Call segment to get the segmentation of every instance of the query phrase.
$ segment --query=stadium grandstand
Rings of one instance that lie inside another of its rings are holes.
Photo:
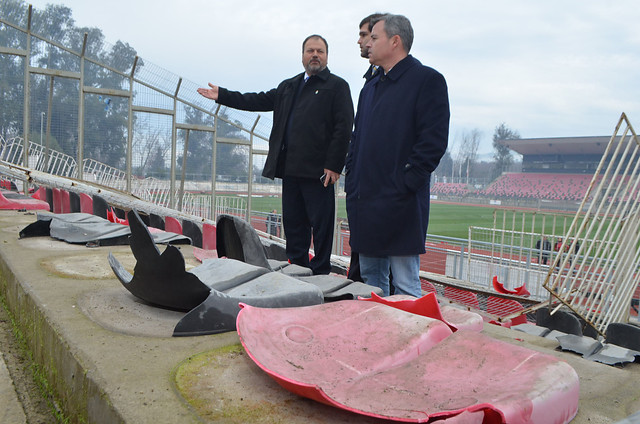
[[[256,170],[266,154],[270,119],[210,104],[195,92],[199,85],[141,58],[133,48],[124,51],[87,32],[80,43],[67,45],[66,29],[44,25],[48,16],[18,4],[0,20],[0,24],[13,36],[0,40],[0,79],[8,81],[0,122],[0,175],[7,186],[26,193],[36,191],[52,212],[95,212],[78,201],[70,202],[81,195],[101,197],[100,213],[108,217],[105,201],[119,220],[124,220],[126,211],[133,209],[159,219],[158,226],[180,234],[193,230],[193,246],[213,251],[216,245],[215,220],[221,215],[236,215],[251,223],[266,243],[283,245],[286,235],[283,226],[272,233],[267,226],[269,213],[254,206],[261,200],[279,202],[280,186],[260,179]],[[494,222],[482,227],[469,226],[468,239],[429,235],[421,265],[425,292],[434,284],[438,293],[451,300],[457,291],[444,288],[466,288],[458,302],[489,311],[489,297],[510,296],[526,284],[530,297],[516,300],[527,307],[549,298],[549,292],[542,288],[554,261],[566,260],[569,245],[553,250],[547,264],[535,242],[547,236],[554,245],[560,240],[577,239],[579,227],[571,227],[567,215],[557,218],[535,209],[578,210],[610,142],[610,136],[504,140],[504,144],[523,157],[522,173],[505,173],[490,183],[482,185],[436,181],[432,186],[432,197],[445,200],[507,206],[494,211]],[[333,254],[337,271],[346,271],[350,256],[348,223],[339,221]],[[528,222],[519,228],[496,225],[496,222]],[[507,292],[497,292],[491,278],[497,277]],[[580,239],[584,257],[593,240]],[[525,212],[505,210],[513,206],[530,209]],[[468,303],[468,291],[481,298]],[[596,190],[592,195],[604,194],[605,190]],[[607,195],[602,204],[618,192]],[[569,266],[556,268],[565,273]],[[629,189],[626,196],[636,198]]]
[[[239,338],[210,334],[205,343],[192,340],[169,341],[176,321],[195,308],[156,308],[153,303],[129,297],[126,282],[113,277],[127,275],[111,261],[111,250],[127,259],[135,274],[137,253],[92,239],[70,246],[37,233],[41,243],[23,243],[22,223],[34,224],[39,213],[50,218],[35,226],[51,237],[51,221],[72,213],[71,219],[90,218],[126,234],[129,214],[135,211],[147,228],[189,238],[191,246],[179,249],[148,249],[168,263],[173,254],[182,274],[198,277],[191,267],[218,255],[218,236],[233,238],[237,252],[221,249],[221,256],[250,262],[240,238],[218,229],[219,218],[233,216],[249,223],[248,239],[259,241],[264,249],[253,248],[261,262],[249,264],[261,278],[277,271],[268,260],[286,262],[286,229],[269,217],[281,194],[280,185],[263,181],[257,174],[267,152],[270,121],[258,115],[213,105],[197,94],[198,85],[143,59],[127,44],[105,44],[99,31],[71,33],[52,24],[54,16],[15,1],[0,3],[0,78],[3,101],[0,105],[0,204],[3,240],[0,250],[0,301],[17,318],[14,325],[36,369],[43,370],[38,378],[58,392],[51,397],[72,422],[183,422],[189,411],[178,411],[180,420],[160,414],[160,406],[186,405],[166,378],[210,348],[235,357]],[[523,156],[522,172],[503,174],[487,185],[434,182],[431,195],[438,199],[509,206],[493,209],[493,219],[477,227],[452,214],[468,231],[468,238],[428,234],[420,272],[423,291],[459,317],[473,310],[475,322],[507,327],[536,322],[551,332],[550,316],[557,311],[570,315],[574,336],[605,336],[608,324],[637,325],[640,290],[640,204],[637,193],[640,182],[638,168],[608,172],[612,164],[639,164],[640,144],[624,113],[617,128],[626,123],[617,153],[606,164],[602,161],[616,137],[582,137],[506,140],[504,145]],[[350,255],[348,222],[338,222],[332,258],[334,276],[346,276]],[[97,321],[93,304],[103,306],[119,325]],[[132,420],[122,419],[118,409],[126,397],[126,406],[138,404]],[[150,384],[143,362],[162,373],[161,385]],[[174,268],[167,272],[156,263],[160,282],[171,282]],[[170,332],[147,334],[140,331],[158,323]],[[87,258],[110,267],[102,277]],[[544,208],[577,211],[576,215],[534,210]],[[173,294],[192,296],[179,282]],[[292,341],[305,339],[307,332],[294,330]],[[12,264],[38,272],[34,279]],[[255,286],[269,295],[269,282]],[[218,292],[212,287],[205,290],[215,300]],[[133,388],[129,399],[120,388]],[[203,391],[214,393],[204,379]],[[59,268],[47,268],[46,263],[62,264]],[[60,258],[73,254],[72,263]],[[86,411],[101,417],[91,420]],[[93,301],[105,295],[110,301]],[[334,285],[343,287],[346,277]],[[199,299],[193,304],[209,306]]]
[[[537,138],[504,140],[500,142],[522,157],[522,172],[505,172],[485,187],[479,188],[461,182],[435,182],[430,193],[437,199],[450,200],[462,200],[472,203],[488,203],[520,206],[539,207],[542,202],[546,202],[545,206],[552,209],[574,210],[584,198],[592,178],[604,154],[611,137],[606,136],[586,137]]]

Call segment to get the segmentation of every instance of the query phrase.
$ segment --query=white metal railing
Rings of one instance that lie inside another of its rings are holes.
[[[73,178],[77,178],[77,165],[75,159],[68,155],[52,149],[46,149],[41,144],[29,142],[29,164],[28,168],[55,175]],[[126,173],[119,169],[91,159],[85,159],[83,163],[83,180],[123,191],[126,187]],[[142,199],[160,206],[168,207],[170,196],[169,181],[158,180],[153,178],[134,180],[132,187],[132,194]],[[183,212],[210,220],[211,202],[210,196],[200,196],[184,191],[182,200]],[[6,140],[0,137],[0,160],[15,165],[23,166],[23,140],[20,136]],[[220,204],[215,209],[223,211],[246,206],[246,199],[236,198],[224,198],[219,199]],[[177,188],[174,195],[178,195]]]
[[[231,214],[240,216],[244,216],[247,206],[247,199],[242,197],[232,196],[215,196],[215,201],[214,216],[211,216],[211,205],[212,197],[208,195],[195,194],[185,190],[182,196],[182,212],[207,219],[215,220],[218,215],[223,214]],[[161,180],[152,177],[148,178],[132,181],[132,194],[143,200],[165,207],[169,207],[171,195],[170,185],[170,181],[166,180]],[[179,189],[174,189],[174,196],[179,195]]]
[[[39,171],[46,172],[56,175],[73,178],[77,176],[77,165],[75,160],[70,156],[52,149],[48,149],[43,145],[32,142],[29,142],[29,162],[28,167]],[[24,145],[22,137],[16,137],[6,140],[0,137],[0,160],[16,165],[25,166],[23,163],[23,153]]]
[[[103,185],[117,189],[122,190],[126,189],[126,174],[124,171],[97,161],[93,159],[83,159],[83,179],[86,181],[94,182],[98,184]]]
[[[561,250],[574,253],[580,257],[592,257],[591,261],[572,261],[570,255],[556,257],[552,267],[563,269],[567,272],[547,275],[544,286],[558,299],[581,316],[603,335],[609,323],[628,321],[630,312],[629,306],[640,281],[640,144],[637,136],[626,116],[622,114],[583,201],[568,231],[573,237],[564,239]]]

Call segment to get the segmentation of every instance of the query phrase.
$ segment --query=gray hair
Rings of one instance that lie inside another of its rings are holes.
[[[381,21],[385,23],[384,29],[389,39],[397,34],[400,38],[404,49],[407,54],[409,53],[413,43],[414,33],[409,19],[402,15],[385,14],[377,19],[372,20],[370,23],[370,29],[372,29],[375,24]]]

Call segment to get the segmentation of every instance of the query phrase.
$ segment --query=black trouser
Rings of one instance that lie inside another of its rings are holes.
[[[291,177],[284,177],[282,187],[283,223],[286,236],[286,251],[288,259],[294,264],[311,268],[314,274],[328,274],[331,270],[330,260],[334,230],[335,198],[333,185],[325,187],[319,179]],[[309,249],[313,233],[314,258],[309,262]]]

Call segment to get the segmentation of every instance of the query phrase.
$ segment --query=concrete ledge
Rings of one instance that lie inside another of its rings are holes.
[[[96,256],[103,258],[104,266],[108,270],[107,255],[109,250],[130,256],[129,246],[89,249],[83,246],[73,246],[47,238],[18,240],[18,230],[35,220],[35,215],[4,211],[0,213],[0,292],[5,298],[10,312],[15,318],[37,365],[51,387],[62,409],[71,422],[124,423],[199,422],[198,418],[175,392],[171,376],[175,366],[190,356],[209,349],[238,343],[236,332],[213,337],[183,338],[134,337],[105,329],[85,315],[78,306],[79,297],[102,290],[120,286],[114,276],[92,279],[91,274],[101,274],[88,268],[83,275],[70,276],[52,274],[50,267],[42,266],[43,262],[64,261],[70,257],[69,263],[83,263],[77,258],[85,255],[88,261]]]

